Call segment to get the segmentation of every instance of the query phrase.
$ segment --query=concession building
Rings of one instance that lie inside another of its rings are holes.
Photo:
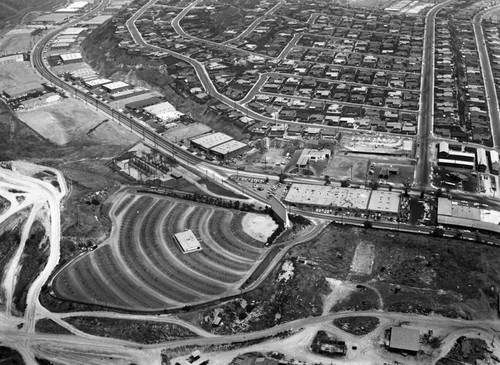
[[[401,327],[392,327],[389,345],[389,349],[408,353],[415,354],[419,351],[420,347],[420,333],[418,330],[409,328]]]
[[[199,251],[201,250],[201,246],[198,240],[194,234],[191,230],[185,230],[185,231],[177,233],[174,236],[175,241],[179,246],[183,254]]]

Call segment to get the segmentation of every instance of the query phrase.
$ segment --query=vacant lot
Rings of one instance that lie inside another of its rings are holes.
[[[25,84],[32,82],[38,82],[42,83],[44,80],[38,76],[35,72],[31,67],[30,62],[25,62],[3,63],[0,68],[0,91],[4,91],[6,89]]]
[[[193,332],[177,324],[161,323],[150,321],[131,320],[111,318],[89,317],[69,317],[67,322],[84,332],[94,335],[104,337],[109,337],[132,341],[145,344],[150,344],[198,337]]]
[[[242,223],[246,213],[152,195],[140,194],[122,190],[113,199],[110,215],[114,225],[111,236],[105,245],[68,266],[54,281],[54,291],[62,298],[87,303],[127,309],[161,309],[182,306],[214,298],[225,293],[231,293],[240,285],[263,256],[265,244],[242,229]],[[202,251],[183,254],[172,235],[190,228],[201,243]]]
[[[316,241],[296,247],[290,251],[289,256],[302,256],[318,264],[326,277],[344,280],[350,279],[351,267],[357,246],[361,242],[369,242],[374,248],[374,260],[372,272],[356,279],[352,278],[354,284],[360,284],[352,294],[337,303],[333,310],[377,308],[393,311],[425,313],[439,313],[445,316],[471,318],[492,318],[497,307],[495,288],[500,284],[500,279],[497,274],[500,269],[499,249],[475,243],[442,238],[437,238],[426,235],[392,234],[382,231],[331,225]]]
[[[117,138],[129,134],[124,131],[121,134],[111,120],[102,124],[94,130],[91,130],[106,119],[103,115],[90,106],[84,104],[76,99],[70,98],[66,98],[56,103],[19,113],[20,119],[45,138],[58,145],[65,145],[69,142],[83,136],[96,141],[104,143],[111,142],[116,142]],[[116,134],[110,133],[111,131],[116,132]]]

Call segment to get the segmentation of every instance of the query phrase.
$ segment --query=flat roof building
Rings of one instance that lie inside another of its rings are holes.
[[[144,111],[166,122],[174,120],[178,118],[183,115],[181,112],[177,111],[175,107],[169,102],[165,101],[151,105],[144,108]]]
[[[105,91],[110,92],[116,92],[125,90],[130,88],[132,87],[128,84],[124,82],[120,81],[115,81],[117,82],[113,82],[103,85],[102,87]]]
[[[248,148],[247,144],[236,140],[232,140],[225,143],[217,145],[216,147],[210,148],[210,152],[218,157],[224,159],[228,159],[238,155],[244,152]]]
[[[83,60],[82,56],[80,52],[75,52],[77,53],[62,54],[59,56],[61,60],[64,64],[75,63],[83,61]]]
[[[377,190],[373,190],[371,193],[369,202],[368,206],[368,210],[374,212],[398,214],[400,205],[400,193],[396,192],[385,191]]]
[[[420,347],[420,334],[419,330],[409,328],[401,327],[392,327],[391,332],[389,348],[393,350],[415,353],[419,351]]]
[[[132,110],[136,109],[140,109],[153,105],[160,103],[163,101],[160,97],[148,97],[148,98],[140,100],[135,101],[125,104],[125,108],[128,109]]]
[[[200,244],[198,240],[194,234],[191,230],[185,230],[185,231],[177,233],[174,236],[175,241],[179,246],[183,254],[199,251],[202,249]]]
[[[306,184],[300,184],[294,183],[290,188],[284,200],[289,203],[301,205],[320,206],[325,207],[329,206],[339,208],[366,210],[368,206],[371,190],[350,188],[344,188],[336,186],[330,186]]]
[[[207,152],[212,148],[232,140],[233,138],[223,133],[217,132],[195,138],[191,140],[191,144],[195,147],[203,150]]]
[[[105,84],[107,84],[112,80],[106,79],[93,79],[95,80],[84,81],[85,86],[88,88],[93,88],[98,87]]]

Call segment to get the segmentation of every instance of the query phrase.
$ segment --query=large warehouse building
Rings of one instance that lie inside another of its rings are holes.
[[[174,236],[175,241],[179,246],[183,254],[199,251],[201,250],[201,246],[198,240],[194,234],[191,230],[185,230],[185,231],[177,233]]]
[[[223,159],[228,159],[238,155],[244,152],[248,149],[248,144],[234,140],[231,136],[218,132],[217,132],[197,137],[191,140],[191,146],[206,152],[208,152],[217,157]]]
[[[232,140],[225,143],[216,146],[212,148],[210,148],[210,152],[214,155],[222,159],[229,159],[240,154],[244,152],[248,149],[248,145],[244,143],[234,140]]]

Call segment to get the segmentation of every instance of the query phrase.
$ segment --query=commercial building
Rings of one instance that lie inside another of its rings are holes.
[[[396,215],[399,213],[400,203],[400,198],[401,194],[397,192],[384,191],[380,190],[373,190],[371,193],[369,202],[368,207],[368,211],[373,212],[391,214]]]
[[[174,238],[179,247],[184,254],[185,254],[202,250],[200,243],[194,234],[191,230],[185,230],[185,231],[174,234]]]
[[[131,85],[121,81],[116,81],[118,82],[113,82],[103,85],[102,88],[106,91],[110,93],[112,93],[126,90],[131,88]]]
[[[480,208],[476,206],[472,206],[467,203],[460,201],[454,201],[447,198],[438,198],[438,211],[437,220],[438,224],[446,226],[469,228],[472,227],[477,230],[488,232],[493,232],[500,233],[500,216],[499,212]]]
[[[99,15],[87,20],[81,21],[80,24],[82,25],[86,25],[92,27],[97,26],[102,24],[108,20],[112,18],[112,16],[110,15]]]
[[[213,133],[192,139],[190,142],[193,147],[200,149],[208,153],[210,149],[217,146],[232,140],[233,138],[223,133],[217,132]]]
[[[248,149],[248,144],[235,140],[230,141],[226,142],[209,149],[212,154],[222,159],[229,159],[240,154],[244,152]]]
[[[77,53],[62,54],[59,56],[61,61],[65,64],[76,63],[84,61],[80,52],[75,52]]]
[[[414,354],[418,352],[420,348],[420,333],[418,330],[409,328],[401,327],[391,327],[391,334],[390,338],[389,349],[399,351],[410,353]]]
[[[300,206],[344,208],[354,210],[360,210],[364,211],[367,209],[371,190],[350,188],[344,188],[336,186],[330,186],[306,184],[298,184],[294,183],[290,188],[284,200],[285,202]]]
[[[45,90],[44,86],[38,82],[30,82],[25,84],[24,84],[3,90],[3,92],[7,98],[12,99],[16,99],[23,96],[31,94],[41,93]]]

